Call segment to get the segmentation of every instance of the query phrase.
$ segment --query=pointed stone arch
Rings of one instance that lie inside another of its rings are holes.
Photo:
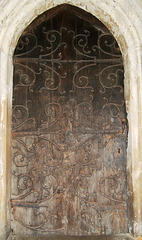
[[[19,0],[15,1],[8,1],[10,2],[1,1],[1,7],[2,11],[1,18],[0,48],[1,48],[0,69],[0,123],[0,177],[1,191],[0,196],[1,200],[0,207],[0,229],[1,233],[0,238],[5,240],[10,231],[10,182],[11,138],[11,117],[13,69],[12,61],[13,53],[20,35],[29,24],[33,20],[41,13],[59,4],[69,3],[85,10],[91,13],[104,23],[112,33],[120,46],[123,57],[125,74],[124,84],[125,96],[129,126],[128,142],[127,157],[127,165],[129,204],[131,206],[130,215],[129,214],[130,220],[129,232],[135,235],[142,235],[142,213],[141,211],[142,193],[140,192],[142,180],[142,163],[141,159],[142,145],[142,108],[141,57],[141,32],[139,31],[142,25],[141,12],[141,4],[139,0],[135,1],[128,0],[127,3],[121,2],[103,0],[99,1],[95,0],[89,0],[85,2],[82,0],[77,1],[59,0],[49,1],[35,0],[29,1],[27,0],[23,2]]]

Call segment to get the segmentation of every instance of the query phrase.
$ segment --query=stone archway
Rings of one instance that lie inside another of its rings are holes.
[[[0,123],[1,131],[0,142],[1,140],[0,148],[1,152],[0,159],[1,173],[0,171],[1,193],[1,201],[0,210],[1,216],[0,221],[1,239],[5,239],[10,231],[10,218],[9,214],[10,204],[10,158],[11,140],[10,134],[11,124],[11,116],[12,82],[13,77],[12,74],[13,70],[12,61],[13,52],[17,43],[19,37],[27,25],[38,15],[52,7],[62,3],[70,3],[84,9],[99,18],[109,29],[113,34],[120,46],[123,56],[125,72],[125,78],[124,82],[125,96],[129,125],[129,130],[127,156],[128,191],[129,197],[129,201],[134,213],[129,217],[131,224],[130,222],[129,232],[138,235],[142,234],[142,225],[141,208],[142,196],[140,189],[142,179],[141,174],[142,165],[141,160],[141,128],[142,110],[141,99],[142,101],[141,92],[141,57],[140,53],[141,49],[141,34],[139,30],[141,26],[141,6],[139,1],[128,1],[125,3],[112,1],[111,3],[106,0],[98,1],[78,1],[51,1],[53,2],[39,0],[35,1],[27,1],[23,3],[17,0],[18,1],[8,2],[2,1],[1,8],[3,11],[1,15],[1,21],[2,25],[0,38],[1,42],[1,86],[0,90],[1,106],[1,114]]]

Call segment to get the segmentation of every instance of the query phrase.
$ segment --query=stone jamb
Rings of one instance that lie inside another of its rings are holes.
[[[26,0],[22,1],[18,0],[1,0],[1,9],[2,13],[0,19],[1,23],[0,30],[0,200],[0,240],[6,239],[10,229],[10,165],[11,159],[10,155],[11,151],[11,119],[12,97],[13,68],[12,61],[13,53],[19,38],[25,28],[40,14],[48,9],[63,3],[68,3],[79,7],[91,13],[102,21],[114,35],[120,47],[123,56],[125,75],[124,83],[125,99],[127,111],[127,115],[129,126],[127,157],[128,187],[128,202],[131,206],[129,214],[130,219],[129,228],[129,232],[134,234],[136,236],[142,234],[142,193],[141,189],[142,181],[142,132],[142,95],[141,50],[141,37],[140,27],[142,27],[142,19],[139,13],[142,6],[141,5],[139,0],[116,1],[116,0],[65,0]]]

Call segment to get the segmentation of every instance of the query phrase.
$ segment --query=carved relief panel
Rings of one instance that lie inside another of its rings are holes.
[[[15,234],[72,235],[94,235],[123,233],[127,231],[126,157],[127,132],[123,85],[123,64],[120,50],[114,38],[105,26],[94,17],[74,7],[64,5],[47,12],[37,18],[25,31],[19,40],[14,56],[13,114],[12,143],[12,191],[11,195],[12,217],[12,229]]]

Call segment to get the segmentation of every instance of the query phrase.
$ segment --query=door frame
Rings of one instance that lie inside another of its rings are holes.
[[[140,1],[129,0],[125,4],[123,0],[118,2],[103,0],[99,1],[95,0],[87,0],[84,4],[84,0],[71,0],[55,0],[51,1],[47,0],[36,0],[27,1],[13,0],[6,2],[3,0],[1,2],[1,9],[3,8],[1,16],[2,24],[0,38],[1,55],[0,60],[0,182],[1,190],[0,197],[1,201],[0,206],[0,239],[6,239],[10,231],[10,194],[11,190],[10,186],[11,176],[11,123],[12,101],[13,68],[13,53],[19,38],[26,27],[40,14],[47,10],[60,4],[68,3],[81,8],[91,13],[101,21],[102,21],[115,37],[120,47],[123,58],[125,79],[124,80],[124,92],[127,114],[129,128],[128,137],[127,160],[128,196],[129,208],[129,233],[134,234],[136,236],[142,234],[142,192],[140,192],[142,181],[142,153],[142,84],[141,53],[141,45],[142,33],[139,31],[142,26],[142,19],[140,19],[141,8]]]

